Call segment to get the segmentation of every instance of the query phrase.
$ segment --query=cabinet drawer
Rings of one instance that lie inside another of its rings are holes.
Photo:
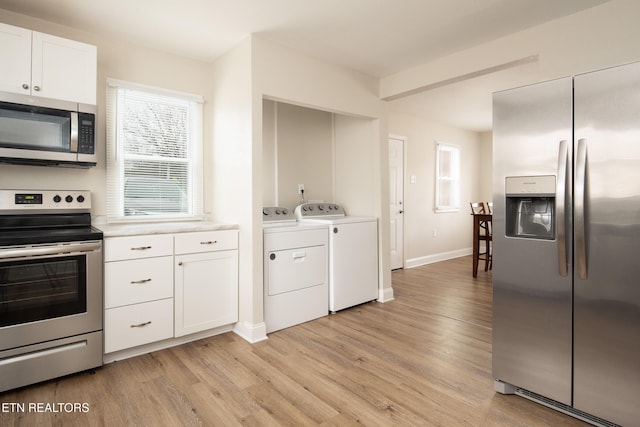
[[[105,292],[105,308],[110,308],[173,297],[173,256],[151,258],[105,263]]]
[[[183,254],[207,252],[222,250],[236,249],[238,246],[238,234],[237,230],[226,230],[222,231],[201,232],[185,233],[175,234],[175,254]]]
[[[104,248],[104,252],[105,262],[144,258],[173,255],[173,235],[169,234],[161,234],[159,235],[146,235],[118,237],[110,237],[105,239]]]
[[[104,338],[105,342],[105,353],[108,353],[173,337],[173,298],[105,310]]]

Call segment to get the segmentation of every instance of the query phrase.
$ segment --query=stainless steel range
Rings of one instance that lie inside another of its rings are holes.
[[[102,231],[92,227],[90,214],[91,194],[87,191],[64,191],[0,190],[0,392],[69,374],[101,366],[103,350],[103,284]]]

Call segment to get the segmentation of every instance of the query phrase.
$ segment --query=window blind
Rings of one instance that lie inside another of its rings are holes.
[[[196,219],[202,217],[202,97],[119,81],[109,80],[107,103],[107,217],[110,222],[130,220],[178,219]]]
[[[435,208],[436,212],[447,212],[458,211],[460,207],[460,188],[460,148],[456,146],[440,143],[437,144],[436,165],[436,197]]]

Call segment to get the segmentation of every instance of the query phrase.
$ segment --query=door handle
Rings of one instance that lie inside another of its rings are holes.
[[[585,204],[587,179],[587,139],[580,139],[578,142],[576,163],[575,192],[575,200],[574,198],[575,212],[574,220],[575,238],[576,264],[578,277],[583,280],[587,279],[588,268],[587,263],[586,222]]]
[[[566,233],[567,197],[569,190],[569,181],[567,176],[569,169],[569,153],[567,140],[561,140],[559,146],[558,165],[556,187],[556,218],[557,240],[558,264],[560,276],[568,276],[568,271],[567,242]]]
[[[73,153],[78,153],[78,112],[70,112],[70,123],[71,127],[70,140],[70,147],[69,151]],[[37,86],[33,88],[38,91],[39,89]]]

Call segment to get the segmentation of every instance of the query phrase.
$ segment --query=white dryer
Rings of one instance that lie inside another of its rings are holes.
[[[328,296],[328,228],[322,224],[305,224],[297,222],[293,211],[280,207],[264,207],[263,211],[264,291],[264,314],[267,333],[272,332],[328,315],[329,311]]]
[[[329,235],[329,310],[333,312],[378,299],[378,232],[377,217],[347,216],[344,209],[338,204],[324,203],[305,203],[296,207],[295,214],[299,222],[303,224],[324,224],[328,227]]]

